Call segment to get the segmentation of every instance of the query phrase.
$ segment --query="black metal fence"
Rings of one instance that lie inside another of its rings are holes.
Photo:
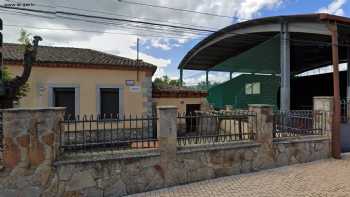
[[[186,145],[197,144],[208,144],[228,142],[244,140],[251,140],[255,139],[256,131],[256,113],[247,111],[234,111],[230,112],[205,112],[183,113],[178,114],[177,121],[177,126],[178,130],[177,133],[178,145],[182,146]]]
[[[65,120],[61,121],[60,144],[61,151],[66,152],[92,152],[110,150],[130,149],[149,148],[155,148],[159,146],[157,139],[156,126],[157,117],[154,115],[143,115],[139,116],[125,115],[97,116],[91,115],[89,116],[80,116],[72,117],[66,116]]]
[[[313,111],[289,111],[281,112],[283,111],[278,111],[274,113],[273,124],[273,138],[288,137],[300,136],[315,135],[324,135],[326,130],[327,112]]]
[[[342,123],[348,123],[350,120],[350,100],[342,100],[341,103],[341,119]]]

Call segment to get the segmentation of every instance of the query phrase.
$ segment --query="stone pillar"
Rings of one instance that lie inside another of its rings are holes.
[[[59,153],[60,121],[64,116],[64,108],[48,108],[46,109],[12,109],[0,110],[3,114],[3,144],[4,142],[3,163],[7,175],[0,179],[0,185],[4,186],[0,188],[0,190],[11,188],[16,196],[35,196],[45,191],[51,183],[50,179],[55,175],[53,168],[53,163],[56,159]],[[28,191],[30,193],[20,193]]]
[[[173,106],[158,106],[157,109],[158,119],[157,123],[158,137],[160,145],[160,165],[164,174],[165,187],[172,185],[172,177],[171,173],[172,169],[172,165],[176,163],[177,139],[177,108]]]
[[[324,115],[325,120],[322,120],[322,118],[314,118],[316,119],[316,123],[314,124],[320,125],[325,124],[323,128],[328,132],[328,136],[331,137],[333,113],[334,107],[333,100],[334,102],[333,97],[329,96],[324,96],[320,97],[314,97],[313,100],[313,109],[316,113],[315,112],[316,116],[318,113],[316,112],[322,113],[322,115]]]
[[[256,118],[254,128],[256,131],[256,142],[260,143],[262,147],[261,147],[263,152],[257,156],[254,161],[254,168],[259,169],[265,169],[274,167],[273,148],[273,106],[269,105],[265,105],[255,104],[253,105],[249,105],[249,111],[257,113],[256,114]]]

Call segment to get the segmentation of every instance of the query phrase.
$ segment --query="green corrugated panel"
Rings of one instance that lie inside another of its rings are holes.
[[[213,104],[216,108],[222,108],[226,105],[232,105],[236,108],[247,108],[249,104],[268,104],[273,105],[277,107],[278,92],[280,86],[279,83],[280,80],[279,77],[268,75],[270,76],[262,75],[251,75],[245,74],[237,77],[229,81],[209,89],[207,98],[209,103]],[[260,94],[254,95],[246,95],[245,90],[245,85],[249,83],[255,83],[260,81]]]
[[[246,51],[237,56],[228,59],[212,68],[211,70],[220,71],[238,72],[253,73],[276,74],[280,74],[280,36],[278,33],[277,35],[261,44]]]

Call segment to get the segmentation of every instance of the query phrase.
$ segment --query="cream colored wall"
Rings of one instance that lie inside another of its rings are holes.
[[[206,99],[207,98],[155,98],[153,99],[154,101],[156,106],[175,106],[178,108],[178,112],[184,113],[185,111],[186,113],[186,104],[203,104]]]
[[[146,99],[143,95],[143,90],[137,93],[131,92],[128,86],[125,85],[125,80],[135,80],[137,85],[141,87],[141,82],[146,76],[144,71],[139,71],[139,81],[137,81],[137,71],[114,70],[92,69],[66,68],[57,68],[33,67],[29,81],[28,81],[30,89],[26,97],[20,100],[20,107],[48,107],[49,103],[48,92],[48,84],[63,85],[79,85],[80,89],[80,114],[97,114],[97,108],[96,97],[97,91],[96,87],[99,85],[104,85],[123,86],[123,109],[126,114],[130,113],[134,115],[144,113],[146,109],[144,108],[143,104]],[[7,66],[9,71],[14,75],[19,75],[22,71],[22,66]],[[41,97],[39,92],[40,86],[43,91]]]

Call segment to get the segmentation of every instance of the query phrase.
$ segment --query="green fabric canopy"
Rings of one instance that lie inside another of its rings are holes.
[[[261,44],[250,49],[238,55],[239,56],[232,57],[219,64],[215,66],[209,70],[218,71],[235,72],[252,73],[275,74],[280,74],[280,34],[277,35]]]

